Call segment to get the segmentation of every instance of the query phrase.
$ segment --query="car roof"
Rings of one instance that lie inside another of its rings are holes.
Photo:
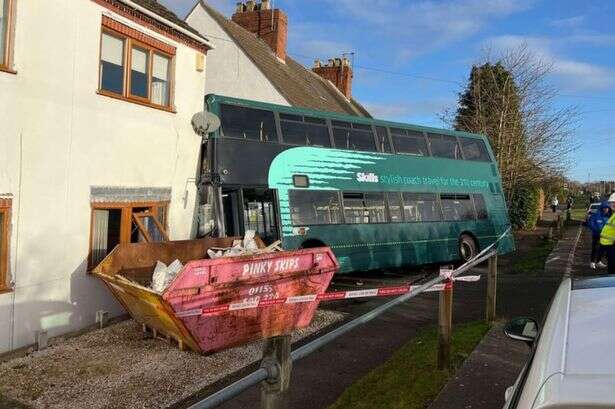
[[[574,280],[571,291],[567,342],[565,350],[564,374],[590,375],[615,375],[615,353],[610,353],[615,345],[615,276],[611,276],[578,280]],[[613,397],[615,402],[615,393]]]
[[[544,324],[530,369],[529,376],[524,388],[529,387],[528,394],[523,393],[525,398],[534,403],[533,408],[613,408],[615,400],[615,333],[615,276],[599,276],[574,279],[565,278],[557,292]]]

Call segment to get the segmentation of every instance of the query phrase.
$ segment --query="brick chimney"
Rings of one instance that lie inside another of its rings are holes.
[[[323,64],[320,60],[316,60],[312,71],[314,72],[323,78],[333,83],[347,98],[351,97],[353,73],[349,60],[346,58],[336,58],[334,59],[329,59],[327,64]]]
[[[281,61],[286,59],[287,38],[288,30],[288,22],[287,15],[279,9],[271,9],[270,0],[263,0],[259,3],[253,0],[247,0],[249,1],[237,3],[237,7],[235,12],[232,17],[232,21],[253,33],[266,42]]]

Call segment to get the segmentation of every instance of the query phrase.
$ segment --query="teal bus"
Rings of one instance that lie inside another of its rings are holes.
[[[509,228],[508,214],[496,163],[487,138],[481,135],[251,101],[209,94],[206,99],[207,109],[220,117],[221,127],[207,138],[201,182],[202,191],[213,203],[217,235],[241,235],[253,229],[268,243],[280,239],[284,249],[293,249],[326,245],[332,248],[340,263],[342,272],[362,271],[468,259],[493,242]],[[514,249],[513,236],[509,234],[497,243],[499,252],[506,253]]]

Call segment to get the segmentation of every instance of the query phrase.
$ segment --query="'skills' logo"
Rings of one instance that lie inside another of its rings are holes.
[[[380,181],[379,180],[378,176],[373,173],[364,173],[360,172],[356,174],[358,183],[359,182],[377,183]]]

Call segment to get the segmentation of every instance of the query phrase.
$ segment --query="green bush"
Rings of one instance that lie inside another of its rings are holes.
[[[509,215],[512,225],[518,228],[528,230],[533,230],[536,226],[540,216],[544,202],[544,194],[539,186],[525,186],[516,188],[513,193],[511,202],[509,208]]]

